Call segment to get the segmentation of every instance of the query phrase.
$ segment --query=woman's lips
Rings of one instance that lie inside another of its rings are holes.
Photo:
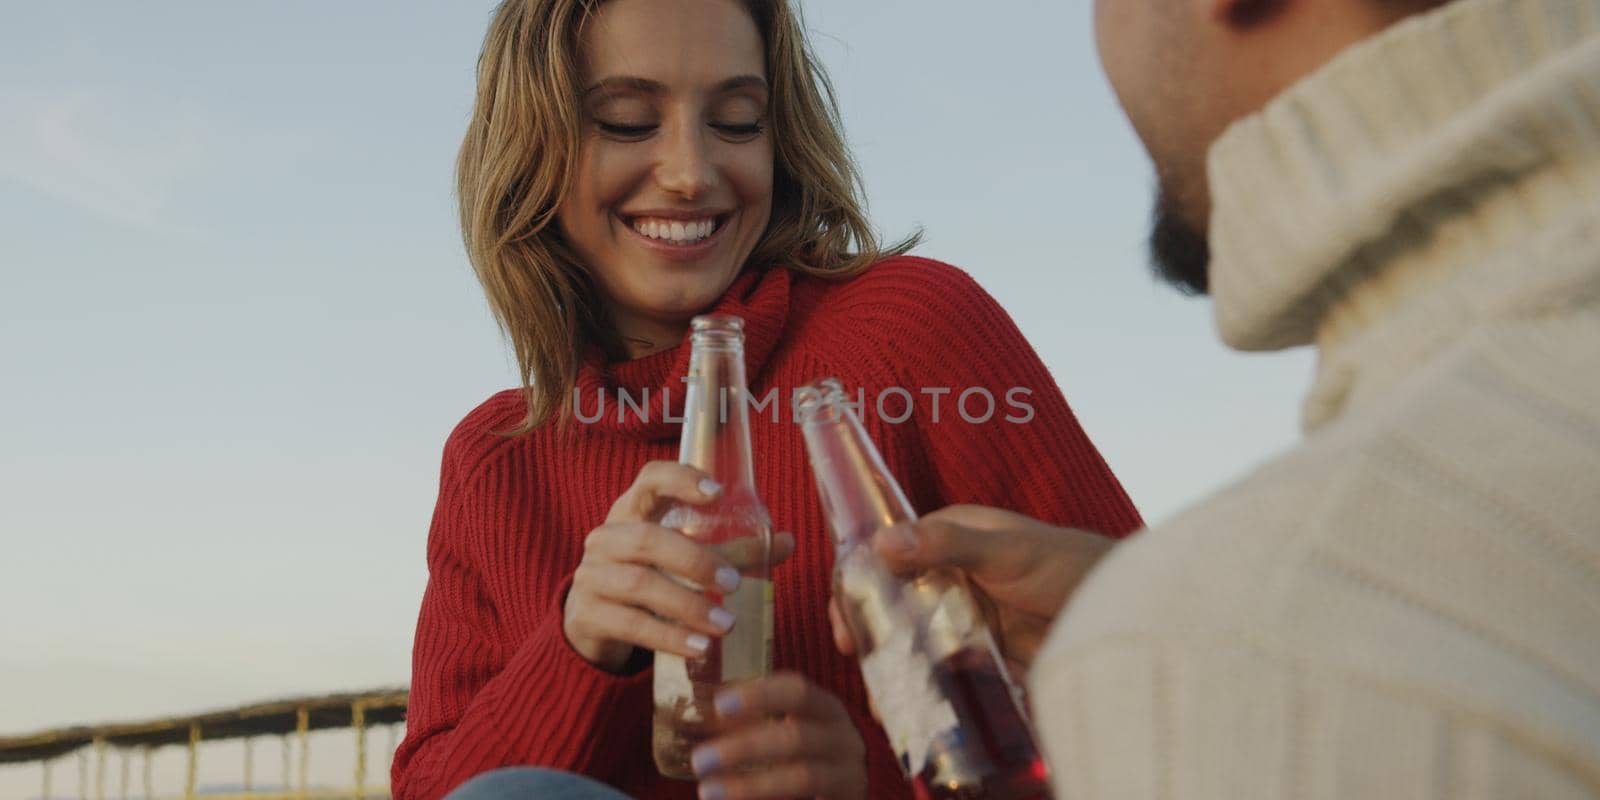
[[[706,254],[720,241],[723,230],[728,227],[732,213],[688,216],[681,215],[669,216],[646,214],[619,216],[622,223],[647,248],[674,260],[691,260]]]

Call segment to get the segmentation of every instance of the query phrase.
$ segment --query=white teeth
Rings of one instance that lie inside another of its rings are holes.
[[[668,220],[635,218],[633,222],[634,229],[639,233],[650,238],[667,241],[677,244],[694,244],[711,236],[715,231],[717,226],[714,218],[695,221]]]

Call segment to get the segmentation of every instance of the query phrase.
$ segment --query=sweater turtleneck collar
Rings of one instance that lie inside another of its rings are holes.
[[[1229,346],[1261,351],[1317,342],[1321,349],[1317,380],[1304,406],[1305,427],[1312,430],[1385,390],[1475,323],[1535,313],[1554,304],[1593,303],[1600,277],[1600,41],[1600,0],[1458,0],[1407,20],[1346,51],[1224,134],[1210,151],[1208,167],[1213,200],[1211,281],[1218,329]]]
[[[687,335],[677,346],[633,360],[611,363],[592,355],[583,362],[576,384],[579,414],[594,417],[599,397],[604,397],[604,413],[584,424],[615,435],[644,440],[674,439],[679,435],[684,404],[684,383],[692,347]],[[792,273],[784,267],[749,269],[739,275],[715,306],[703,313],[733,315],[744,319],[744,348],[747,379],[754,383],[780,339],[788,316]],[[642,410],[620,404],[618,399],[624,396],[647,406]]]

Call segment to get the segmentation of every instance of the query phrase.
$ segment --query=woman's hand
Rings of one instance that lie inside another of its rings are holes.
[[[715,699],[721,734],[694,750],[691,763],[700,782],[700,800],[735,800],[801,797],[834,800],[859,800],[868,796],[864,743],[851,717],[837,698],[797,673],[781,673],[721,690]]]
[[[615,501],[604,523],[589,533],[564,606],[563,630],[569,643],[585,659],[606,671],[619,671],[637,647],[694,657],[704,654],[712,638],[727,633],[736,622],[731,613],[709,601],[706,596],[662,574],[668,571],[700,585],[731,593],[741,582],[740,570],[710,549],[658,523],[674,504],[704,505],[717,498],[722,488],[702,472],[674,462],[657,461],[646,464],[628,490]],[[794,537],[781,533],[773,539],[771,562],[774,566],[793,552]]]

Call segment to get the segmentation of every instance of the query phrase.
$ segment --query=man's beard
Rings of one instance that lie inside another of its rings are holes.
[[[1169,283],[1186,295],[1202,295],[1208,293],[1208,269],[1210,258],[1209,244],[1204,231],[1184,220],[1171,194],[1164,190],[1158,190],[1149,242],[1152,269],[1157,277]]]

